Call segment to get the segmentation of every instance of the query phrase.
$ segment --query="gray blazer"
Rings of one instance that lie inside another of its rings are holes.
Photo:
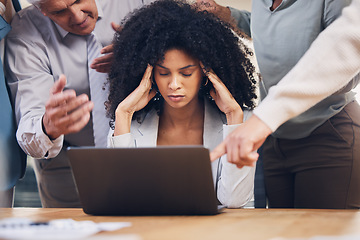
[[[226,155],[212,162],[212,170],[214,182],[214,186],[217,191],[217,197],[222,204],[230,208],[237,208],[242,207],[252,198],[253,194],[255,168],[246,167],[239,169],[234,165],[227,162]],[[153,109],[143,116],[141,121],[133,120],[131,124],[131,128],[130,133],[113,137],[113,130],[110,131],[108,139],[108,147],[155,147],[157,143],[158,128],[159,122],[159,117],[155,110]],[[238,125],[226,125],[226,118],[222,113],[208,102],[205,101],[204,135],[203,140],[204,146],[210,150],[214,149],[231,131],[235,129]],[[246,111],[244,114],[244,119],[248,118],[251,113]]]

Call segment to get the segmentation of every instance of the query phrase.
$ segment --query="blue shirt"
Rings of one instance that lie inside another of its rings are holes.
[[[1,59],[0,61],[0,106],[1,104],[0,113],[0,191],[5,191],[11,188],[15,185],[17,181],[23,174],[25,169],[26,157],[19,147],[17,143],[15,135],[16,127],[14,116],[11,105],[5,82]],[[9,24],[0,16],[0,41],[8,33],[11,28]]]

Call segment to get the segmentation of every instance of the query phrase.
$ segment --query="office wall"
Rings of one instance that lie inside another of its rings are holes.
[[[217,3],[222,5],[229,6],[240,9],[245,9],[250,11],[251,7],[251,0],[216,0]]]

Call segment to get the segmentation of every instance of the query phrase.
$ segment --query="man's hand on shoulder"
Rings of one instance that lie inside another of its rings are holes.
[[[114,48],[113,49],[113,44],[109,44],[111,45],[106,46],[101,50],[101,54],[105,54],[104,55],[93,60],[93,61],[90,66],[91,68],[96,70],[98,72],[105,73],[109,73],[111,69],[111,66],[113,62],[114,56],[113,52]],[[119,32],[121,32],[122,28],[120,25],[113,22],[112,21],[111,25],[114,31]]]

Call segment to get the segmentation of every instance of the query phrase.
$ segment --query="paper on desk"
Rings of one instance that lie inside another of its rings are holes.
[[[97,223],[90,221],[76,221],[72,219],[62,219],[52,220],[48,222],[34,222],[27,218],[7,218],[0,221],[0,238],[7,239],[36,239],[40,240],[45,239],[78,239],[90,236],[99,232],[104,231],[112,231],[131,226],[131,223],[127,222],[107,222]]]
[[[284,238],[280,237],[268,239],[271,240],[358,240],[360,239],[360,235],[343,235],[341,236],[317,236],[306,238]]]

